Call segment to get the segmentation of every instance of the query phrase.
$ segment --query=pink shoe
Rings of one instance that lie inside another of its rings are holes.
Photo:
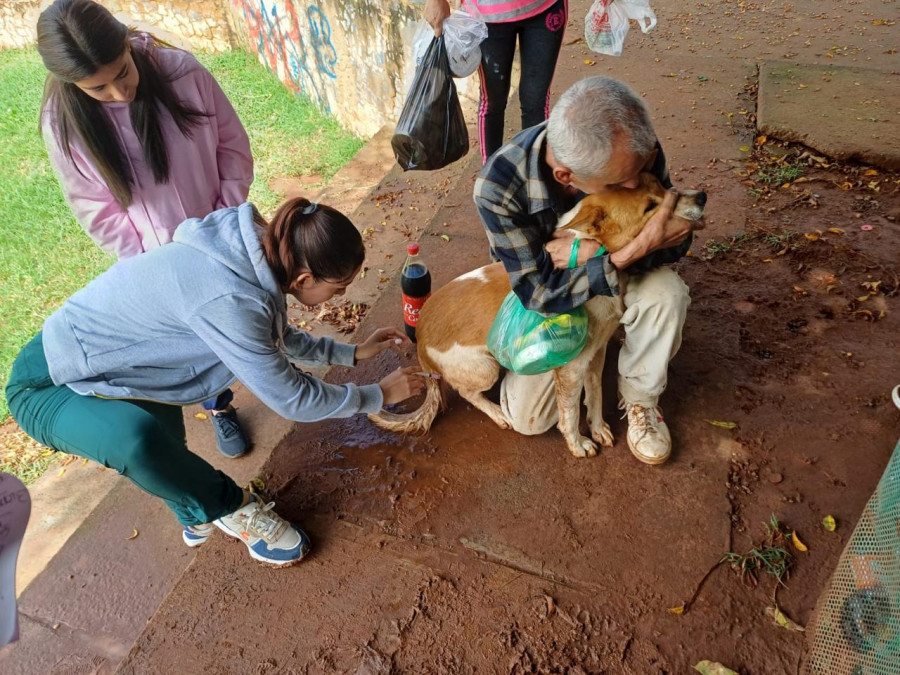
[[[0,647],[17,640],[19,636],[16,597],[15,576],[18,553],[31,511],[31,501],[27,488],[14,476],[0,472]]]

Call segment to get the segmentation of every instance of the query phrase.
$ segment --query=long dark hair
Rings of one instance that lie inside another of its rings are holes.
[[[287,288],[305,268],[317,280],[344,281],[364,263],[365,249],[360,233],[346,216],[332,207],[313,204],[305,198],[294,198],[282,204],[268,223],[256,213],[255,220],[265,228],[261,241],[265,257],[277,281],[282,288]]]
[[[92,98],[76,86],[75,82],[91,77],[102,67],[121,57],[130,38],[139,34],[120,22],[105,8],[92,0],[57,0],[40,14],[37,25],[37,48],[48,71],[42,105],[42,114],[52,113],[60,144],[69,161],[73,161],[70,140],[73,135],[80,138],[106,185],[123,209],[132,203],[133,172],[116,134],[99,101]],[[169,180],[169,157],[160,126],[161,107],[169,112],[182,134],[190,139],[192,131],[208,114],[185,105],[176,98],[168,76],[160,72],[151,47],[146,52],[134,47],[131,53],[139,78],[136,94],[129,106],[130,119],[141,144],[144,158],[158,184]],[[152,45],[169,46],[151,36]]]

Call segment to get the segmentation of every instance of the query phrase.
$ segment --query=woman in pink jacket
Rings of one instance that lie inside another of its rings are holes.
[[[105,250],[125,259],[169,243],[177,226],[186,219],[205,216],[219,208],[245,203],[253,176],[253,164],[248,137],[236,113],[214,78],[192,55],[124,25],[93,0],[56,0],[40,15],[37,26],[38,50],[49,73],[45,87],[41,125],[48,153],[67,200],[82,227]],[[229,458],[243,455],[248,445],[231,404],[233,393],[229,390],[203,406],[211,411],[219,450]]]

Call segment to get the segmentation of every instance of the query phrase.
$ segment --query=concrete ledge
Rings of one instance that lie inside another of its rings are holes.
[[[900,169],[900,117],[896,114],[900,106],[900,73],[838,66],[802,65],[778,61],[764,61],[760,66],[758,102],[758,126],[761,133],[786,141],[800,142],[836,160],[855,161],[888,169]]]

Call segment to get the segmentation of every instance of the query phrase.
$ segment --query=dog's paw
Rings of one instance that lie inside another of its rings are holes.
[[[599,428],[595,428],[595,425],[591,424],[591,435],[594,440],[602,446],[610,447],[614,445],[614,437],[609,426],[605,421],[601,420]]]
[[[581,437],[573,444],[569,443],[569,449],[573,456],[580,458],[593,457],[597,455],[597,446],[592,440],[585,437]]]
[[[491,416],[492,420],[496,423],[499,428],[506,430],[512,429],[513,427],[512,423],[501,413]]]

